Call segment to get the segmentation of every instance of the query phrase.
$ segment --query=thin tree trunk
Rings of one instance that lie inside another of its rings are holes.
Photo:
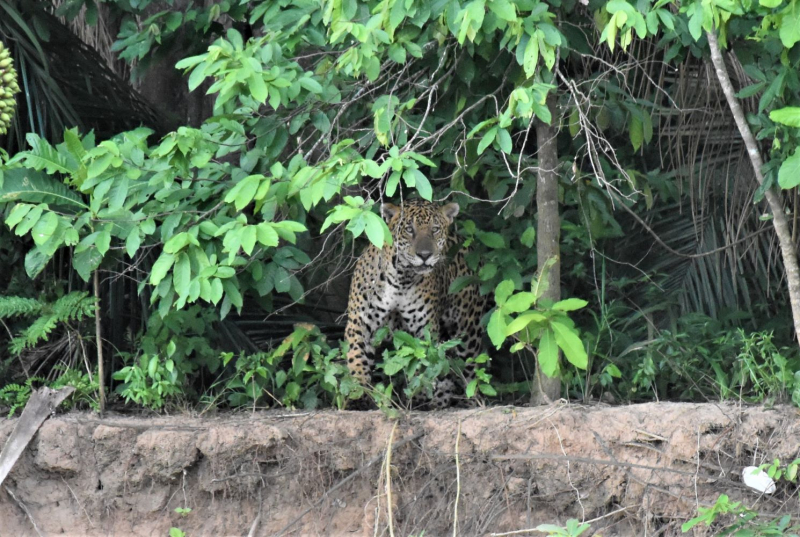
[[[558,176],[556,171],[558,160],[556,139],[557,129],[537,119],[536,130],[538,153],[538,166],[536,198],[538,218],[537,243],[537,260],[539,271],[551,257],[556,260],[547,273],[547,288],[542,297],[555,301],[560,300],[560,220],[558,200]],[[545,404],[560,398],[561,380],[557,377],[548,377],[542,372],[537,359],[534,381],[531,392],[531,404]],[[551,95],[546,102],[553,118],[556,118],[554,100]]]
[[[785,269],[791,307],[796,336],[800,343],[800,270],[798,266],[797,253],[789,228],[788,220],[785,214],[780,196],[774,189],[770,188],[766,191],[765,196],[773,216],[772,220],[779,243]],[[735,96],[735,91],[732,84],[720,50],[716,34],[712,32],[707,32],[712,61],[719,81],[746,147],[757,181],[761,184],[765,183],[761,170],[763,163],[759,148],[747,122],[742,108]]]
[[[102,333],[102,325],[101,318],[100,297],[99,270],[95,270],[93,277],[95,301],[95,317],[96,339],[97,350],[98,372],[99,404],[99,410],[101,417],[104,413],[105,409],[104,361],[103,358]]]

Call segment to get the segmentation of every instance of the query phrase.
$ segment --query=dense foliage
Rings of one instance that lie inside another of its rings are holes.
[[[752,205],[770,188],[794,189],[800,180],[797,26],[793,2],[714,2],[523,0],[223,1],[202,7],[176,2],[68,0],[55,13],[69,20],[81,14],[90,26],[103,16],[120,28],[112,50],[134,66],[133,79],[145,76],[153,62],[178,52],[189,91],[211,94],[214,112],[199,125],[184,125],[160,138],[146,117],[142,127],[106,137],[69,127],[58,139],[32,124],[25,135],[29,147],[3,157],[0,196],[8,240],[18,245],[0,253],[14,278],[1,292],[14,315],[1,372],[22,387],[29,368],[62,362],[97,374],[83,341],[96,327],[57,308],[68,296],[83,302],[92,290],[103,306],[99,325],[110,327],[111,372],[105,375],[123,399],[156,408],[182,400],[236,406],[344,406],[362,393],[342,365],[335,318],[342,312],[346,285],[337,284],[366,240],[380,247],[392,239],[377,209],[383,200],[411,197],[457,201],[466,215],[456,224],[475,278],[456,281],[453,289],[477,281],[498,307],[484,319],[495,362],[468,390],[514,398],[528,391],[536,355],[545,373],[562,377],[565,394],[592,397],[608,392],[619,398],[782,397],[800,402],[800,358],[784,323],[780,266],[770,254],[771,240]],[[680,161],[709,134],[685,128],[685,81],[672,76],[676,65],[697,78],[708,55],[704,31],[718,31],[748,78],[738,97],[759,97],[748,118],[769,159],[763,187],[731,169],[743,153],[729,121],[724,151],[709,146],[708,160]],[[543,271],[537,272],[537,121],[556,126],[561,236],[562,302],[542,300]],[[406,373],[395,389],[410,396],[429,387],[439,352],[432,341],[406,341],[398,334],[385,352],[387,376]],[[79,354],[69,338],[69,358],[31,353],[25,342],[41,319],[28,326],[26,318],[52,310],[46,328],[82,342]],[[46,49],[48,41],[39,25],[29,29],[29,39]],[[275,329],[256,341],[252,317]],[[8,13],[22,9],[16,2],[0,0]],[[653,247],[653,233],[669,248]],[[732,248],[691,258],[726,244]],[[4,24],[26,25],[20,16]]]

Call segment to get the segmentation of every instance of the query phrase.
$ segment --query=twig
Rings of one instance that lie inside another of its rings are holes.
[[[255,537],[257,530],[259,526],[262,514],[263,502],[262,497],[262,493],[263,487],[259,487],[258,491],[259,501],[259,506],[257,515],[252,524],[248,533],[248,537]]]
[[[397,427],[397,422],[395,422],[390,433],[387,450],[386,451],[385,472],[386,480],[385,485],[387,501],[387,512],[390,537],[394,537],[393,522],[392,488],[391,483],[391,467],[392,443],[395,431]]]
[[[18,499],[11,489],[7,486],[4,486],[6,491],[23,510],[26,514],[29,520],[32,524],[36,532],[39,537],[43,537],[43,535],[40,531],[36,523],[26,505]]]
[[[331,494],[351,481],[377,462],[384,458],[384,454],[379,454],[368,461],[361,467],[353,472],[345,478],[340,481],[330,489],[323,494],[322,497],[315,502],[278,532],[275,535],[279,537],[284,534],[292,527],[301,520],[311,511],[319,505]],[[392,444],[391,449],[396,450],[408,443],[412,442],[422,437],[425,433],[421,432]]]
[[[91,527],[94,528],[93,522],[84,505],[82,504],[77,496],[67,482],[62,476],[61,478],[68,489],[71,493],[76,502],[80,507],[84,513]]]
[[[458,535],[457,531],[458,521],[458,502],[459,504],[461,486],[460,481],[459,447],[459,443],[461,432],[461,420],[459,420],[458,424],[456,441],[455,446],[456,479],[457,481],[456,496],[454,510],[453,533],[453,537],[457,537]]]
[[[95,299],[95,322],[98,368],[99,415],[102,417],[105,411],[105,385],[102,340],[102,326],[100,302],[100,294],[99,271],[95,269],[94,274],[93,283]]]

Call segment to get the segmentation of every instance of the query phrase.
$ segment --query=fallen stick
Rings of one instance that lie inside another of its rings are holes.
[[[12,433],[6,442],[0,455],[0,485],[1,485],[39,428],[47,417],[74,391],[73,387],[68,386],[56,390],[44,387],[32,393]]]

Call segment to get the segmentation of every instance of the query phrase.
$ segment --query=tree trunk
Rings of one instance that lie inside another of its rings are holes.
[[[537,241],[537,260],[539,271],[551,257],[556,260],[547,273],[547,288],[542,297],[555,301],[560,300],[560,219],[558,201],[558,175],[556,170],[558,163],[556,136],[557,132],[556,128],[537,119],[536,130],[538,153],[538,168],[536,198],[538,218]],[[549,377],[542,373],[537,359],[533,385],[531,392],[531,403],[535,405],[548,403],[559,398],[561,383],[558,377]],[[555,100],[552,95],[547,99],[547,105],[555,121]]]
[[[773,224],[777,235],[784,264],[796,337],[800,343],[800,269],[798,265],[796,249],[789,228],[788,220],[784,212],[782,202],[779,194],[773,187],[766,191],[765,196],[773,216]],[[763,185],[764,179],[761,170],[763,163],[757,143],[747,122],[742,108],[735,96],[735,91],[732,84],[720,50],[716,34],[712,32],[707,32],[712,61],[716,71],[717,76],[745,145],[758,182]]]

